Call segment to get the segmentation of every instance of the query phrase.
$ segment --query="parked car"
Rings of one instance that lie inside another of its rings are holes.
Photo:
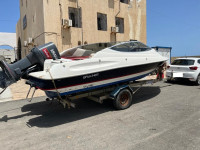
[[[200,85],[200,58],[177,58],[179,59],[175,59],[171,64],[172,65],[167,66],[166,74],[167,80],[167,81],[171,81],[173,79],[187,79],[194,82],[199,85]]]

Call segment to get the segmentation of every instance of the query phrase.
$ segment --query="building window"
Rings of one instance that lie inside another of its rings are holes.
[[[119,27],[119,33],[124,33],[124,18],[122,18],[116,17],[115,19],[116,25],[116,27]]]
[[[107,15],[106,14],[98,13],[97,14],[97,26],[98,30],[107,31]]]
[[[23,7],[23,0],[21,0],[21,4]]]
[[[69,19],[72,20],[72,27],[74,27],[81,28],[82,26],[82,20],[81,15],[82,17],[81,12],[81,8],[75,8],[69,7],[68,12],[69,10]]]
[[[26,14],[23,19],[23,28],[24,30],[27,26],[27,19]]]
[[[129,3],[130,0],[120,0],[121,4],[122,3],[130,4]]]

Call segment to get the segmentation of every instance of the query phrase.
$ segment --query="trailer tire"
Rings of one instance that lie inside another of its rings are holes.
[[[121,90],[113,101],[113,103],[114,107],[118,110],[122,110],[130,107],[132,103],[133,99],[132,101],[132,94],[129,89],[124,89],[122,90]]]

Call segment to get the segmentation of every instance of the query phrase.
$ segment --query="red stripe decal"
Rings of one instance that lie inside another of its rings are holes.
[[[46,55],[47,59],[52,59],[52,57],[48,50],[45,48],[42,50],[45,55]]]

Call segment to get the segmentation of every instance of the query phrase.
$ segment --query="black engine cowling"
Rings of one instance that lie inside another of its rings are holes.
[[[1,66],[0,75],[0,88],[5,88],[12,84],[13,83],[17,82],[20,78],[27,78],[28,73],[38,71],[43,70],[44,62],[47,59],[52,59],[57,60],[55,59],[60,59],[60,55],[58,51],[56,46],[51,42],[44,45],[37,47],[33,48],[29,54],[24,58],[20,60],[13,64],[9,64],[3,60],[0,61],[0,68]]]

